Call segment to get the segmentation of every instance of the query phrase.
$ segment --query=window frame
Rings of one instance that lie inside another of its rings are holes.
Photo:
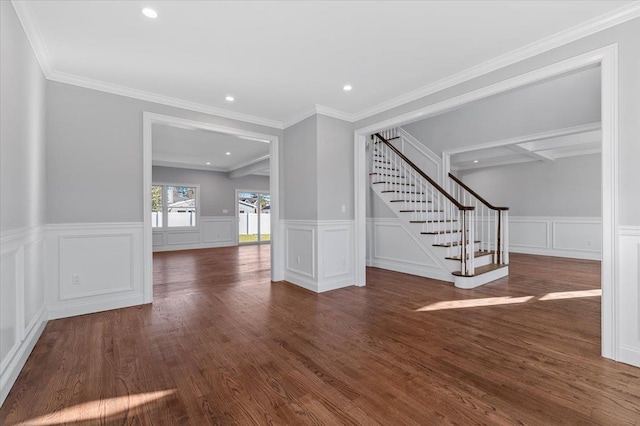
[[[152,231],[199,231],[200,229],[201,218],[200,209],[200,185],[192,183],[184,183],[160,182],[152,181],[151,189],[152,191],[154,186],[161,186],[162,188],[161,195],[162,193],[162,227],[153,227],[153,220],[152,223]],[[168,227],[168,212],[166,188],[168,187],[182,187],[195,188],[195,212],[196,226],[184,226]]]

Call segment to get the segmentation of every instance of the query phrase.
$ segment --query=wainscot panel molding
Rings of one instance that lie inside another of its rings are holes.
[[[324,220],[320,221],[286,220],[283,223],[286,252],[285,257],[285,280],[314,292],[323,292],[354,285],[353,252],[353,221],[347,220]]]
[[[0,237],[0,325],[0,405],[3,403],[43,330],[47,320],[47,313],[45,305],[45,279],[44,270],[45,248],[45,226],[23,228],[2,233]]]
[[[128,223],[55,224],[47,226],[46,235],[46,302],[49,320],[142,304],[144,300],[142,279],[143,273],[143,223]]]
[[[237,219],[233,216],[202,216],[200,220],[199,226],[192,229],[153,229],[152,234],[153,252],[221,247],[224,247],[237,245]]]
[[[602,223],[600,217],[549,217],[537,216],[533,217],[517,216],[509,216],[509,248],[511,252],[529,254],[595,260],[601,260],[602,252]]]
[[[621,319],[618,339],[618,349],[617,360],[629,364],[640,367],[640,226],[630,227],[631,226],[618,227],[618,235],[620,259],[620,267],[618,281],[618,294],[613,296],[617,299],[619,315]]]
[[[416,238],[411,232],[407,231],[401,219],[397,218],[367,218],[367,266],[384,269],[451,282],[453,281],[453,277],[449,272],[444,272],[437,260]]]

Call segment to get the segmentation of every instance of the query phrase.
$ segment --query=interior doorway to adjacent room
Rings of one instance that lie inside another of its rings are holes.
[[[236,211],[238,235],[237,236],[239,244],[258,244],[269,243],[271,239],[271,223],[270,219],[271,207],[271,197],[269,193],[265,192],[236,190],[237,207]]]

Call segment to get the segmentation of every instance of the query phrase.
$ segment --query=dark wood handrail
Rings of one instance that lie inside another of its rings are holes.
[[[418,173],[424,178],[443,195],[450,201],[460,210],[473,210],[476,208],[472,206],[465,206],[460,203],[425,173],[419,168],[410,160],[404,155],[379,133],[374,134],[378,139],[384,143],[402,159]]]
[[[481,202],[490,209],[493,210],[506,211],[510,209],[507,207],[496,207],[492,205],[474,191],[455,176],[451,173],[449,173],[449,177],[452,179],[480,201]]]

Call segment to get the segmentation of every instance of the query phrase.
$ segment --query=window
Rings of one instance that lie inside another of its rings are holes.
[[[160,228],[197,227],[197,206],[198,186],[184,186],[172,184],[154,184],[152,187],[152,228]]]

